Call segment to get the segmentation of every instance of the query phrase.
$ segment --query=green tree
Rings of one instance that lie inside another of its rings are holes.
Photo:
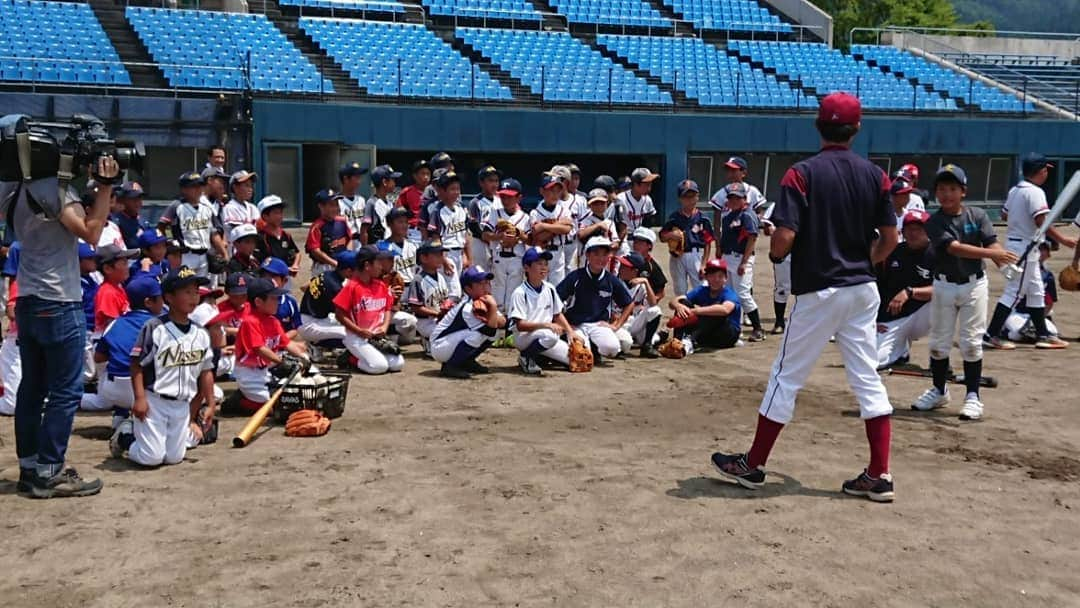
[[[838,47],[847,49],[849,30],[858,27],[877,28],[891,26],[941,28],[967,28],[993,31],[993,26],[989,22],[981,21],[968,24],[962,24],[950,0],[811,0],[816,5],[834,17],[834,44]],[[862,38],[856,36],[856,41],[869,42],[876,40],[865,34]]]

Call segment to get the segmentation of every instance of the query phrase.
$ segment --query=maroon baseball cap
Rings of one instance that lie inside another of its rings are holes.
[[[820,102],[818,120],[828,124],[855,124],[861,122],[861,104],[858,98],[848,93],[842,92],[836,92],[828,95]]]

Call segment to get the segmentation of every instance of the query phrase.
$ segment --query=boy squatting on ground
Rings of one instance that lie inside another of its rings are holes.
[[[441,374],[448,378],[467,379],[473,374],[486,374],[490,370],[476,361],[477,357],[492,345],[496,331],[506,326],[506,318],[498,312],[497,304],[491,294],[491,282],[493,275],[476,266],[471,266],[461,274],[461,286],[464,293],[462,298],[438,323],[432,335],[430,349],[433,358],[442,363]]]
[[[554,286],[546,280],[549,274],[549,265],[553,257],[552,252],[533,247],[528,249],[522,258],[525,280],[514,291],[510,299],[509,315],[515,338],[514,343],[520,352],[519,365],[526,375],[543,375],[538,359],[543,358],[567,366],[569,365],[569,344],[567,340],[573,335],[573,330],[563,313],[563,303]]]
[[[418,248],[418,257],[420,270],[413,281],[409,286],[405,299],[413,315],[417,318],[416,329],[422,339],[426,352],[430,352],[430,339],[440,319],[457,303],[458,299],[452,292],[444,275],[440,270],[445,262],[445,250],[440,241],[427,241]]]
[[[608,271],[612,247],[611,242],[606,237],[598,236],[592,238],[586,245],[586,266],[572,272],[557,285],[557,292],[566,304],[565,314],[575,331],[598,356],[605,357],[615,357],[621,352],[621,344],[616,333],[627,321],[635,308],[632,296],[624,283]],[[613,302],[623,310],[619,317],[611,322],[610,312]]]
[[[658,358],[659,354],[656,349],[657,333],[662,317],[662,311],[658,305],[659,299],[653,291],[648,280],[644,275],[648,269],[648,264],[642,255],[633,251],[618,259],[618,276],[630,292],[633,304],[633,311],[628,319],[616,332],[622,354],[628,353],[634,346],[640,347],[640,356],[647,358]],[[613,303],[611,315],[614,320],[621,317],[622,308]]]

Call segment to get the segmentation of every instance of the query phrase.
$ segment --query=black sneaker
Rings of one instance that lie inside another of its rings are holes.
[[[484,365],[480,364],[475,360],[471,360],[464,368],[466,371],[472,374],[490,374],[490,369]]]
[[[783,334],[785,330],[785,326],[783,325],[775,325],[771,331],[772,336],[773,335],[781,335]]]
[[[43,499],[69,497],[82,497],[94,495],[101,491],[103,484],[100,479],[88,481],[81,478],[73,468],[69,468],[49,479],[43,479],[35,474],[31,486],[31,497]]]
[[[894,498],[894,487],[891,475],[886,473],[877,479],[871,478],[865,469],[859,476],[851,480],[845,481],[842,487],[843,492],[850,495],[864,497],[875,502],[892,502]]]
[[[655,347],[650,343],[642,346],[640,350],[640,355],[642,358],[655,359],[660,357],[659,353]]]
[[[656,343],[662,344],[668,341],[670,335],[667,330],[661,330],[657,332],[658,342]]]
[[[441,367],[440,372],[441,375],[448,378],[461,379],[470,379],[472,376],[467,370],[443,363]]]
[[[21,494],[31,494],[33,479],[35,476],[35,469],[28,469],[20,468],[19,473],[19,479],[16,485],[17,492]]]
[[[521,353],[518,360],[519,366],[525,375],[540,376],[543,374],[541,367],[536,361],[536,360]]]
[[[764,486],[765,472],[760,467],[751,469],[747,463],[745,454],[725,454],[717,452],[712,455],[711,462],[722,477],[735,482],[749,489],[759,489]]]
[[[748,340],[751,342],[761,342],[766,339],[766,335],[763,329],[753,329],[750,335]]]

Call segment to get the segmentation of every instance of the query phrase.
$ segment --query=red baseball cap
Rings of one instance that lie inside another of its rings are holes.
[[[721,258],[715,258],[708,261],[705,265],[705,272],[708,273],[712,271],[718,271],[727,272],[728,268],[726,261]]]
[[[914,209],[905,213],[902,220],[902,224],[905,228],[908,224],[916,223],[924,225],[928,223],[931,217],[929,213],[923,210]]]
[[[855,124],[861,122],[861,104],[858,98],[846,92],[836,92],[828,95],[819,103],[818,121],[829,124]]]

